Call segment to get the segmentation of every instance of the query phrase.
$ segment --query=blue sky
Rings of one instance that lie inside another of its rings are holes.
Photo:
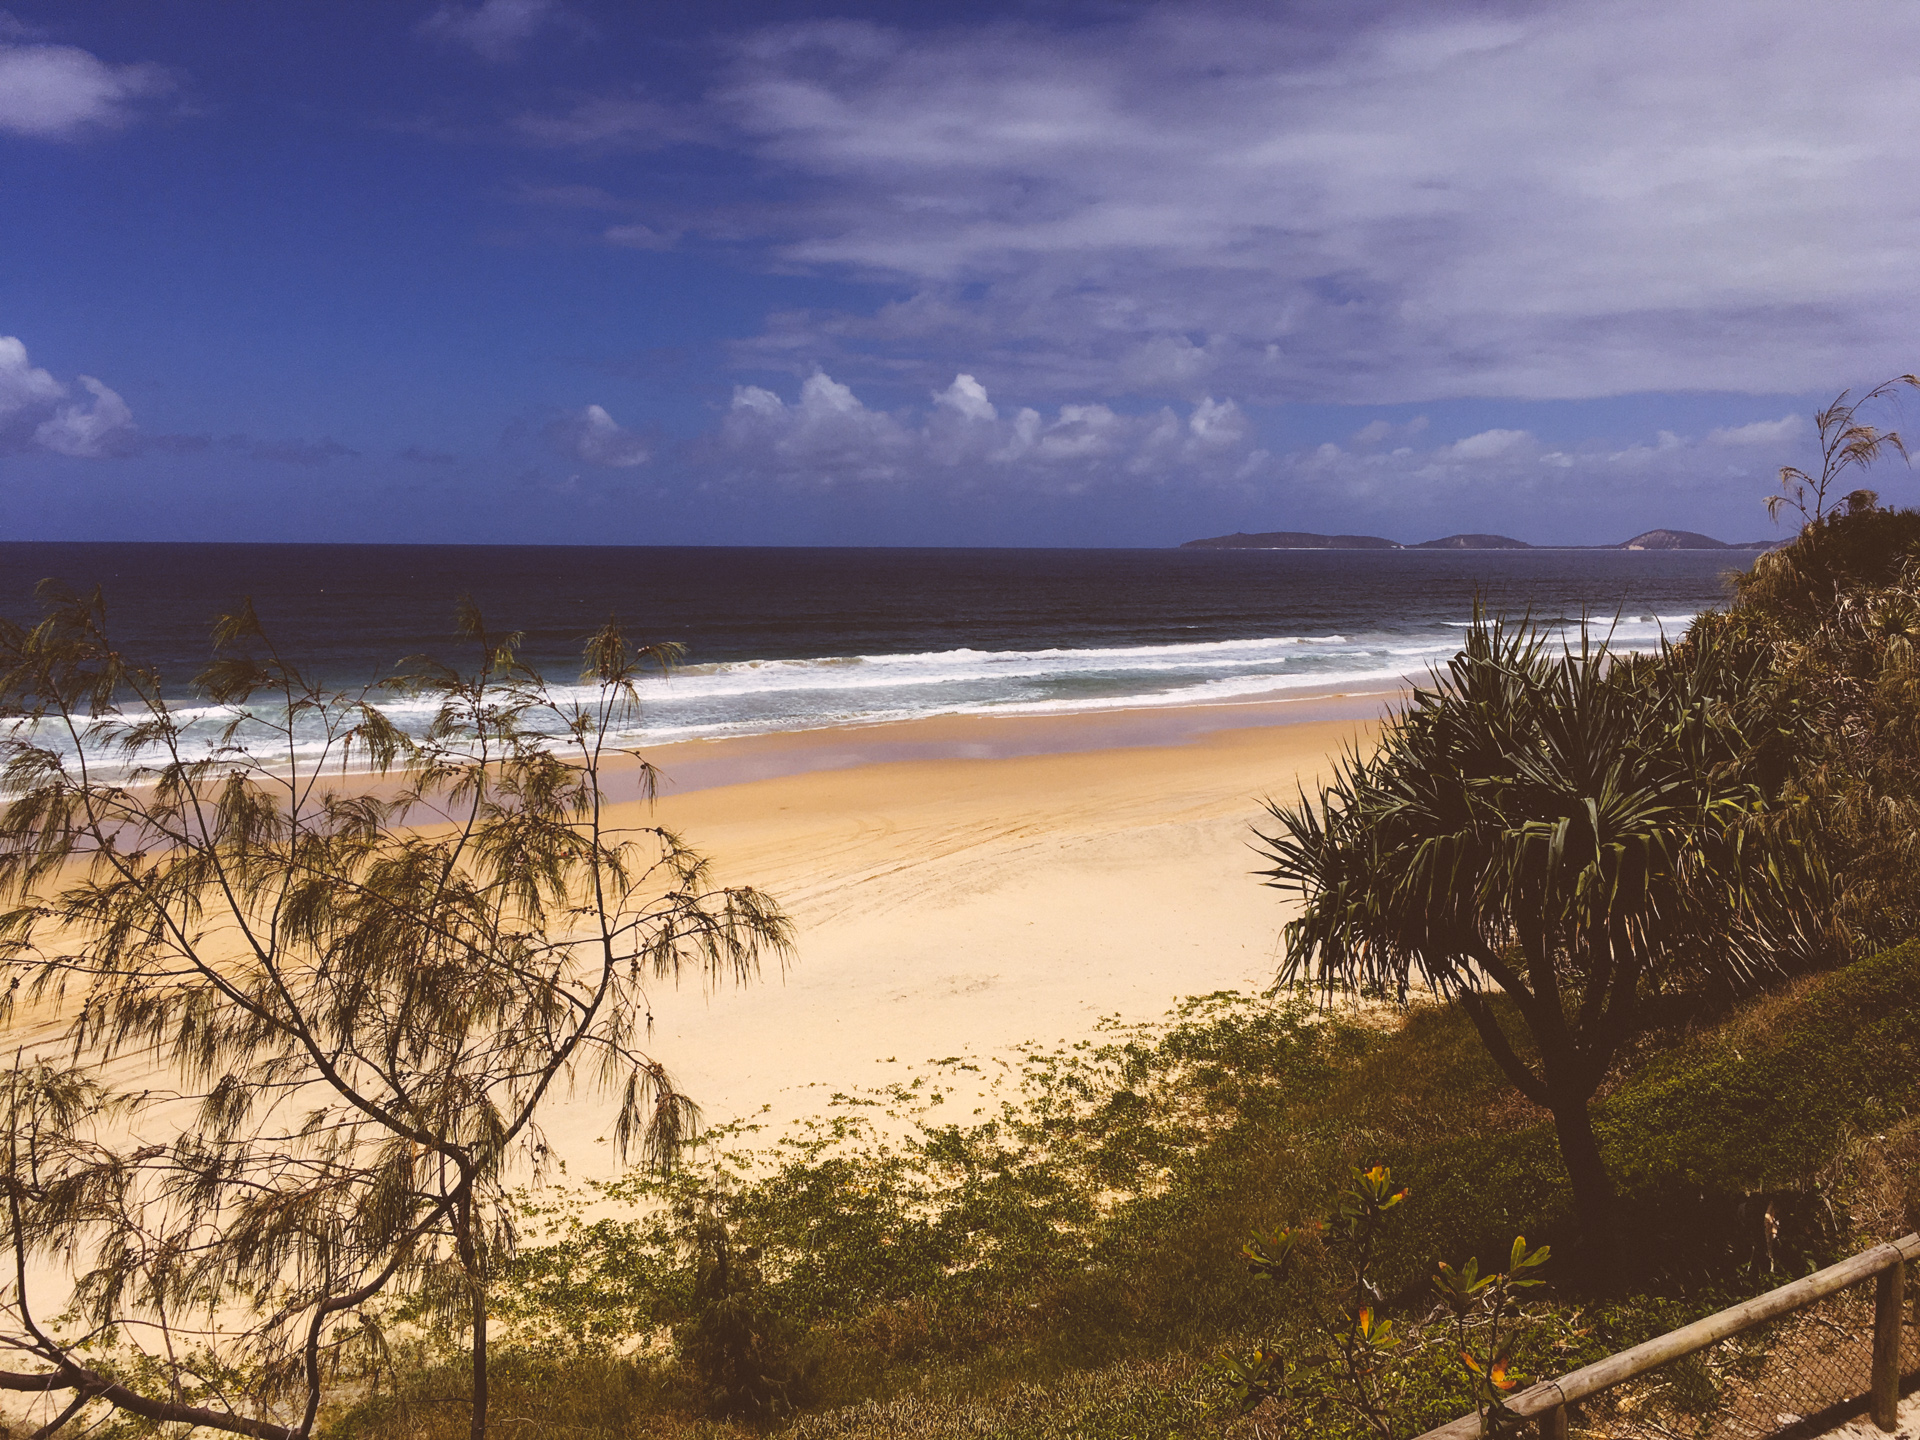
[[[595,4],[585,0],[243,4],[13,0],[0,19],[0,524],[8,538],[508,542],[1158,545],[1234,529],[1365,530],[1411,541],[1462,529],[1591,544],[1661,523],[1743,540],[1773,533],[1760,504],[1778,465],[1808,460],[1810,410],[1835,391],[1920,367],[1914,132],[1920,83],[1886,57],[1920,49],[1920,8],[1900,0],[1851,3],[1305,4]],[[1896,467],[1875,477],[1887,499],[1914,504],[1920,481]]]

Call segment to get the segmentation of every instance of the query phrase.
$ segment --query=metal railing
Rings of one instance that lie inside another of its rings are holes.
[[[1562,1440],[1571,1435],[1649,1435],[1674,1440],[1753,1440],[1768,1435],[1819,1433],[1858,1411],[1862,1398],[1876,1426],[1893,1430],[1900,1393],[1905,1312],[1905,1265],[1920,1257],[1920,1234],[1911,1234],[1555,1379],[1539,1382],[1507,1399],[1512,1414],[1533,1421],[1542,1440]],[[1479,1440],[1483,1419],[1477,1412],[1425,1433],[1419,1440]],[[1873,1280],[1870,1324],[1864,1284]]]

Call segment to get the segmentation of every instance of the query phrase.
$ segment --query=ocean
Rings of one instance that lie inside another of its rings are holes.
[[[1728,571],[1752,563],[1750,552],[1494,551],[1265,551],[0,543],[0,608],[14,620],[34,616],[33,586],[45,577],[104,588],[117,647],[158,667],[171,693],[189,703],[214,617],[249,596],[279,648],[332,684],[362,684],[421,652],[463,661],[451,631],[455,597],[471,594],[493,628],[524,632],[523,653],[556,684],[576,680],[581,638],[611,614],[637,638],[682,642],[686,660],[671,676],[648,681],[634,744],[960,714],[1042,714],[1217,703],[1352,688],[1384,690],[1454,654],[1476,604],[1574,636],[1583,622],[1632,649],[1678,635],[1701,609],[1726,603]]]

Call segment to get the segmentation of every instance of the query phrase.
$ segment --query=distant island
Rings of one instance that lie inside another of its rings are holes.
[[[1483,533],[1461,533],[1409,545],[1380,536],[1284,531],[1233,534],[1184,542],[1179,548],[1212,549],[1305,550],[1380,550],[1384,549],[1475,550],[1572,549],[1728,551],[1759,552],[1787,542],[1778,539],[1730,543],[1696,532],[1656,527],[1617,544],[1594,546],[1538,546],[1507,536]]]
[[[1764,551],[1786,543],[1784,539],[1743,542],[1730,544],[1696,532],[1665,529],[1653,529],[1611,548],[1634,550],[1707,550],[1722,549],[1748,551]]]
[[[1405,548],[1428,549],[1493,550],[1523,549],[1533,548],[1526,542],[1502,535],[1481,533],[1461,533],[1423,542]]]

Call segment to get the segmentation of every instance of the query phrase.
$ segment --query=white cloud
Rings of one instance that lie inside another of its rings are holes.
[[[49,406],[66,396],[66,388],[44,369],[31,366],[25,344],[15,336],[0,336],[0,427],[21,412]]]
[[[786,481],[825,486],[848,482],[894,482],[907,477],[916,447],[914,433],[893,416],[866,408],[847,387],[818,372],[803,382],[797,402],[790,407],[771,391],[752,386],[736,387],[731,408],[718,435],[721,448],[735,474],[750,473]]]
[[[1790,414],[1774,421],[1760,421],[1733,427],[1716,428],[1710,432],[1708,438],[1714,444],[1732,446],[1781,445],[1798,438],[1806,423],[1799,414]]]
[[[132,412],[119,395],[93,377],[80,375],[77,380],[92,398],[89,404],[71,403],[60,406],[53,415],[35,428],[34,439],[38,445],[60,454],[77,457],[97,458],[110,453],[113,443],[131,434],[133,421]]]
[[[1245,417],[1232,400],[1216,403],[1210,397],[1205,397],[1195,407],[1189,419],[1188,430],[1202,443],[1214,446],[1236,445],[1245,442],[1249,432]]]
[[[651,447],[644,437],[619,425],[604,408],[597,404],[591,404],[549,426],[549,437],[563,454],[588,464],[608,468],[633,468],[646,463],[651,457]]]
[[[786,407],[778,395],[761,387],[748,385],[735,387],[731,406],[733,413],[766,416],[784,416]]]
[[[83,49],[61,45],[0,43],[0,131],[46,139],[65,139],[130,123],[141,101],[164,94],[173,86],[163,68],[150,64],[108,64]]]
[[[1574,398],[1677,389],[1799,394],[1911,368],[1920,318],[1920,192],[1904,186],[1906,135],[1920,124],[1920,90],[1883,56],[1920,48],[1920,9],[1901,0],[1861,0],[1844,23],[1796,0],[1690,7],[1635,0],[1458,11],[1392,0],[1367,8],[1210,6],[1197,0],[1072,29],[1019,21],[904,30],[838,19],[770,28],[742,37],[705,114],[752,157],[778,168],[793,199],[785,209],[679,215],[673,225],[738,240],[750,220],[781,264],[880,278],[909,293],[869,313],[830,310],[779,315],[742,361],[910,378],[930,386],[967,364],[1024,394],[1066,401],[1228,393],[1259,401],[1399,402],[1480,396]],[[580,143],[656,134],[681,120],[576,111]]]
[[[996,409],[989,399],[985,388],[970,374],[963,373],[956,376],[950,386],[934,395],[934,401],[966,419],[991,421],[998,418]]]
[[[1251,418],[1233,401],[1204,396],[1190,404],[1133,410],[1094,400],[1044,407],[998,402],[973,370],[964,370],[913,407],[890,411],[866,405],[858,391],[821,370],[784,395],[769,385],[738,385],[718,429],[684,447],[675,464],[701,486],[772,495],[839,495],[880,506],[882,496],[993,507],[1081,500],[1115,515],[1156,516],[1171,540],[1238,528],[1366,531],[1410,541],[1465,531],[1496,531],[1539,543],[1620,539],[1658,525],[1699,530],[1740,542],[1775,533],[1761,507],[1779,462],[1806,459],[1804,429],[1780,426],[1785,445],[1728,447],[1717,431],[1691,434],[1650,427],[1640,439],[1546,443],[1534,430],[1508,427],[1446,432],[1424,415],[1368,423],[1346,438],[1279,453],[1262,446]]]
[[[1507,429],[1490,429],[1455,442],[1447,451],[1455,460],[1478,461],[1507,458],[1537,447],[1532,435],[1526,431]]]
[[[1383,419],[1371,421],[1353,434],[1352,441],[1355,448],[1362,450],[1372,450],[1417,439],[1429,429],[1429,417],[1421,415],[1401,423],[1396,423]]]
[[[1143,415],[1125,415],[1102,403],[1062,405],[1050,419],[1028,406],[1004,417],[975,376],[962,372],[934,396],[927,412],[894,414],[869,408],[845,385],[818,371],[804,382],[794,404],[759,386],[738,386],[719,433],[701,459],[734,478],[817,488],[856,484],[911,485],[926,489],[961,490],[1010,487],[1023,492],[1068,493],[1181,479],[1211,482],[1233,479],[1269,457],[1250,446],[1246,419],[1233,403],[1201,399],[1184,418],[1165,407]]]
[[[1774,467],[1783,460],[1807,458],[1793,450],[1769,452],[1755,440],[1731,454],[1716,430],[1699,439],[1660,429],[1649,439],[1624,445],[1591,443],[1549,449],[1530,431],[1495,428],[1455,440],[1385,446],[1408,428],[1375,423],[1359,430],[1347,444],[1330,443],[1279,456],[1267,468],[1269,492],[1282,497],[1292,513],[1338,518],[1330,523],[1408,541],[1464,531],[1495,531],[1538,542],[1552,537],[1615,541],[1657,525],[1704,530],[1736,543],[1779,533],[1764,519],[1763,499],[1773,488]],[[1796,427],[1782,427],[1786,440],[1797,440]]]
[[[24,343],[16,337],[0,335],[0,451],[43,450],[70,456],[92,458],[126,453],[138,443],[131,411],[119,395],[94,377],[82,375],[76,379],[89,398],[83,401],[72,398],[71,389],[44,369],[32,365]]]
[[[1062,406],[1056,421],[1040,430],[1031,452],[1046,461],[1063,461],[1107,458],[1116,453],[1124,439],[1126,427],[1118,416],[1104,404]]]
[[[0,335],[0,455],[46,453],[82,459],[120,458],[156,454],[188,455],[208,451],[214,443],[210,435],[151,433],[138,429],[131,409],[122,396],[97,377],[81,374],[69,385],[31,362],[26,346],[18,337]],[[238,433],[224,437],[220,444],[253,460],[315,467],[359,453],[334,439],[266,439]]]
[[[512,59],[524,43],[546,26],[563,20],[566,14],[554,0],[485,0],[477,6],[469,7],[451,3],[442,4],[419,23],[418,32],[429,38],[461,46],[487,60],[500,62]]]

